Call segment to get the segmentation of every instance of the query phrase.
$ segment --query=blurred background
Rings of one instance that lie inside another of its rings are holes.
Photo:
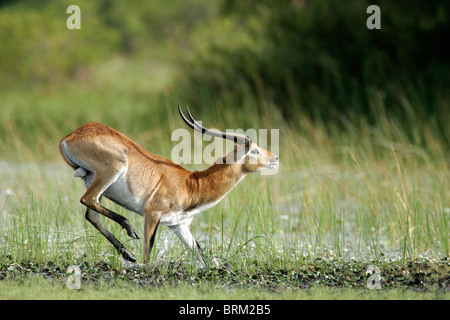
[[[282,128],[286,138],[291,133],[321,143],[320,139],[337,139],[343,135],[356,137],[376,131],[388,140],[419,146],[428,152],[442,155],[449,149],[449,54],[445,47],[449,35],[450,1],[293,0],[289,1],[251,0],[246,1],[228,0],[146,1],[98,0],[94,1],[4,0],[0,2],[0,156],[7,159],[30,158],[52,159],[57,156],[57,143],[60,137],[88,121],[104,122],[124,132],[146,146],[167,156],[171,146],[168,142],[169,131],[185,125],[177,118],[177,103],[190,106],[195,116],[208,125],[220,128]],[[381,30],[368,30],[366,7],[376,3],[381,9]],[[73,3],[81,8],[81,30],[68,30],[66,8]]]

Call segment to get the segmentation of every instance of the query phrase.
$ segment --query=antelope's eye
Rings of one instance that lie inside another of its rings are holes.
[[[250,151],[252,152],[250,153],[254,154],[258,154],[259,152],[260,151],[256,148]]]

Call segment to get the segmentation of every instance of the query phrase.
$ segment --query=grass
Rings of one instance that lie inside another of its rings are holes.
[[[117,283],[113,286],[107,284],[83,286],[82,290],[75,290],[69,289],[62,283],[54,283],[36,278],[23,281],[0,281],[0,299],[53,300],[85,300],[98,299],[131,300],[237,300],[244,298],[248,300],[316,300],[320,299],[359,300],[386,299],[431,300],[449,300],[449,294],[439,291],[420,292],[409,290],[401,290],[397,289],[385,290],[339,289],[320,287],[304,290],[288,289],[276,293],[266,290],[231,289],[227,290],[208,285],[199,288],[189,285],[180,285],[176,287],[137,287],[125,282]]]
[[[358,168],[351,172],[344,172],[330,167],[313,169],[309,172],[285,172],[283,167],[276,176],[249,176],[220,204],[197,218],[192,225],[193,231],[204,247],[213,254],[229,259],[239,253],[243,266],[254,259],[289,265],[296,264],[297,257],[306,257],[313,259],[320,257],[363,260],[393,259],[403,261],[420,258],[439,260],[448,256],[448,204],[446,200],[447,183],[442,172],[403,168],[401,174],[393,162],[389,174],[385,168],[370,172]],[[21,259],[64,261],[83,254],[92,258],[105,253],[114,254],[108,243],[84,220],[84,211],[78,200],[85,190],[81,180],[72,178],[70,169],[60,162],[17,164],[2,162],[0,166],[2,175],[1,190],[1,244],[3,253]],[[136,254],[141,255],[141,242],[128,240],[121,227],[107,220],[107,225],[113,232],[132,247]],[[142,230],[142,218],[121,208],[110,202],[106,202],[108,207],[128,217],[137,230]],[[157,240],[161,245],[158,250],[163,249],[164,237],[168,238],[167,242],[179,242],[164,228]],[[175,251],[174,260],[185,250],[181,244],[168,251]]]

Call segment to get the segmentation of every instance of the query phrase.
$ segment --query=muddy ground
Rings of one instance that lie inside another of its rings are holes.
[[[446,259],[435,262],[426,261],[365,263],[353,261],[325,261],[318,259],[313,263],[303,264],[294,269],[271,269],[264,266],[255,265],[245,271],[233,270],[233,267],[225,263],[220,267],[193,270],[176,263],[169,263],[164,266],[148,268],[140,267],[114,267],[108,263],[103,262],[92,265],[88,263],[82,263],[78,265],[81,275],[81,284],[105,284],[113,286],[126,284],[133,286],[143,287],[176,286],[181,284],[196,285],[208,283],[218,288],[242,288],[275,291],[281,291],[287,289],[306,289],[321,286],[333,288],[357,288],[362,289],[378,285],[382,289],[402,289],[420,291],[435,291],[450,292],[450,262]],[[0,265],[0,281],[10,280],[21,281],[30,278],[40,278],[57,283],[64,283],[71,275],[68,271],[69,265],[57,265],[52,263],[38,264],[32,262],[22,263],[7,262]]]

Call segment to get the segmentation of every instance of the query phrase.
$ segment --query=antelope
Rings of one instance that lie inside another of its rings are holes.
[[[126,218],[102,206],[100,199],[104,196],[124,208],[144,217],[144,264],[146,264],[153,246],[157,228],[161,224],[170,228],[178,237],[196,256],[202,265],[206,267],[200,246],[191,233],[189,228],[194,216],[214,206],[221,200],[249,173],[278,167],[278,156],[259,147],[245,134],[225,132],[215,129],[208,129],[194,119],[189,109],[187,109],[190,120],[186,119],[179,104],[178,109],[182,119],[191,128],[203,134],[230,140],[235,142],[234,150],[204,171],[188,171],[172,161],[153,154],[147,151],[125,135],[104,124],[90,121],[60,140],[59,149],[65,161],[73,168],[75,177],[80,177],[85,183],[87,190],[79,201],[86,207],[85,218],[112,244],[125,260],[137,262],[136,257],[104,227],[100,219],[100,214],[120,224],[132,239],[139,239],[133,227]]]

